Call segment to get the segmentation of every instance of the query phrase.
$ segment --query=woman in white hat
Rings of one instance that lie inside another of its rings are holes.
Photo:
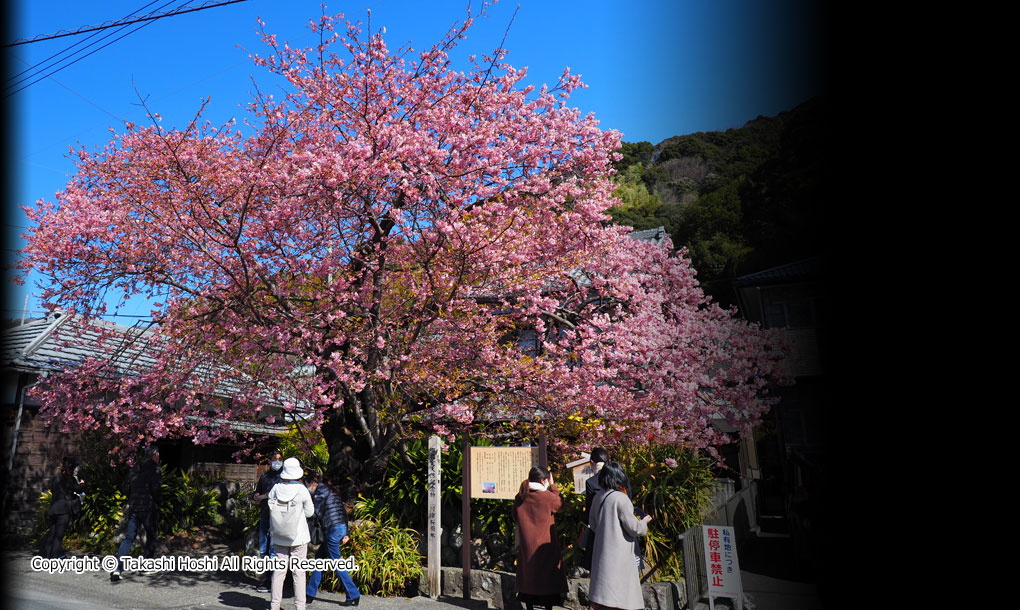
[[[270,524],[272,540],[275,547],[276,558],[286,560],[288,567],[281,570],[274,570],[271,589],[271,610],[279,610],[281,605],[283,586],[292,556],[304,560],[307,555],[307,546],[311,539],[306,519],[314,514],[314,506],[310,493],[301,480],[304,474],[298,459],[292,457],[284,461],[281,476],[282,481],[274,486],[269,493]],[[296,610],[306,610],[306,574],[304,569],[292,570],[293,574]]]

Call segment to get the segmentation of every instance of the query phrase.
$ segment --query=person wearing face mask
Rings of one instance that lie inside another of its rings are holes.
[[[259,479],[254,492],[254,500],[260,503],[259,542],[259,551],[260,557],[275,557],[275,552],[270,529],[270,516],[268,503],[269,493],[276,484],[282,482],[283,457],[281,451],[274,451],[270,456],[269,469]],[[255,588],[257,592],[269,592],[271,587],[272,572],[267,572],[262,583]]]
[[[555,605],[562,605],[563,598],[567,591],[567,583],[562,564],[561,549],[554,525],[554,515],[563,505],[562,498],[548,470],[539,466],[532,468],[514,500],[513,517],[517,525],[518,556],[515,585],[518,592],[518,599],[526,605],[527,610],[532,610],[535,604],[543,605],[549,610]]]

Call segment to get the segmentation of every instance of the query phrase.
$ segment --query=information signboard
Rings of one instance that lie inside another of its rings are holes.
[[[714,608],[713,597],[725,597],[736,601],[738,605],[742,606],[742,590],[739,565],[737,555],[735,534],[732,526],[703,525],[703,533],[704,549],[710,604]]]
[[[567,464],[568,467],[571,467],[574,484],[574,492],[578,494],[584,494],[586,490],[586,483],[588,479],[596,474],[593,463],[586,458],[585,460]]]
[[[519,491],[521,483],[528,477],[531,468],[540,464],[539,458],[540,452],[539,447],[470,447],[470,497],[485,499],[513,499]]]

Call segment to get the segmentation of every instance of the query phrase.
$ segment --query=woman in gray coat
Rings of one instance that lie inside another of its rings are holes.
[[[599,473],[599,483],[602,489],[592,501],[592,509],[589,514],[589,524],[595,532],[589,599],[594,610],[618,608],[628,610],[644,608],[639,572],[635,558],[635,538],[647,534],[647,525],[652,517],[647,515],[642,519],[636,518],[634,507],[625,490],[629,488],[628,477],[619,462],[608,462]]]

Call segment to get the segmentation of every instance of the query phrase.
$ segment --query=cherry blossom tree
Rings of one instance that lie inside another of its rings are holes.
[[[200,116],[182,129],[166,128],[154,112],[148,125],[127,124],[101,151],[76,150],[78,172],[56,199],[25,210],[33,222],[22,270],[42,274],[48,302],[89,318],[107,313],[107,293],[144,296],[153,302],[153,325],[138,337],[146,366],[113,374],[110,358],[96,359],[52,378],[38,393],[46,414],[68,429],[110,429],[127,449],[162,437],[189,436],[202,443],[235,433],[229,423],[275,420],[281,412],[305,414],[328,440],[331,472],[368,482],[378,477],[401,440],[414,431],[497,416],[589,442],[675,442],[706,449],[728,440],[711,425],[714,417],[747,431],[770,406],[769,384],[784,379],[774,338],[707,300],[687,260],[666,246],[634,241],[605,214],[614,203],[611,164],[621,136],[566,104],[571,92],[585,85],[567,69],[554,87],[524,87],[525,70],[504,64],[504,50],[469,62],[469,71],[455,70],[448,54],[476,18],[470,14],[430,50],[390,52],[380,34],[326,15],[309,26],[321,37],[317,48],[293,49],[262,33],[271,53],[253,60],[290,84],[282,100],[256,91],[244,124],[215,127]]]

